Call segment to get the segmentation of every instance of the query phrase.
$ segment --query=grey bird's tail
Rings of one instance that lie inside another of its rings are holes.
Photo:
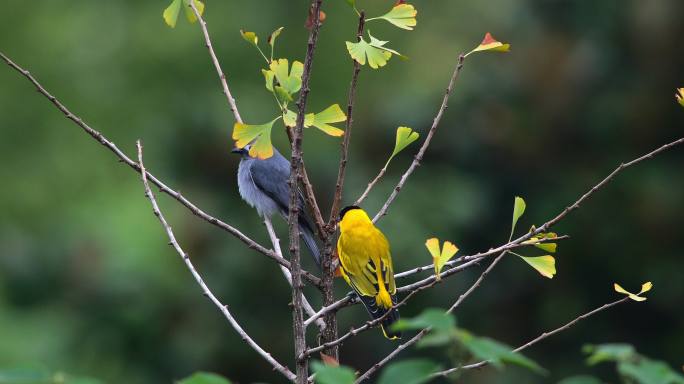
[[[300,236],[306,246],[314,259],[315,262],[320,269],[321,266],[321,258],[320,251],[316,242],[314,233],[309,222],[306,217],[300,214],[299,219],[299,224]]]

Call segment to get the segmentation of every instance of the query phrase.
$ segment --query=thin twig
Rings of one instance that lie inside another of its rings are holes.
[[[84,122],[82,118],[74,114],[68,109],[54,96],[50,93],[26,70],[16,64],[9,58],[0,51],[0,57],[12,68],[24,76],[36,87],[37,91],[45,97],[70,120],[80,127],[90,136],[108,149],[124,163],[140,174],[139,165],[120,150],[117,146],[98,131],[94,129]],[[163,192],[172,197],[192,212],[196,216],[225,231],[231,234],[247,245],[248,248],[253,249],[261,253],[289,269],[291,265],[289,261],[279,257],[271,250],[264,247],[244,234],[236,228],[206,213],[179,193],[173,190],[160,180],[148,171],[146,177]],[[305,271],[303,276],[314,285],[320,286],[320,279]]]
[[[271,221],[269,217],[264,217],[264,223],[265,225],[275,251],[282,258],[282,252],[279,239],[276,234]],[[304,295],[303,300],[304,311],[310,316],[314,316],[316,312],[308,301]],[[285,278],[292,287],[292,276],[290,272],[286,267],[280,266]],[[325,328],[325,322],[319,319],[320,320],[315,322],[322,332]],[[307,325],[305,322],[305,326]]]
[[[431,326],[422,330],[412,338],[399,346],[379,362],[375,364],[360,376],[354,383],[357,384],[367,379],[381,368],[405,349],[413,345],[423,338],[431,329]],[[504,251],[498,256],[494,260],[466,292],[459,296],[457,300],[446,312],[450,314],[476,289],[478,288],[484,279],[503,257],[508,252]]]
[[[292,141],[291,164],[289,183],[290,185],[289,216],[288,222],[289,228],[292,282],[293,320],[293,329],[295,345],[296,379],[297,384],[308,384],[308,359],[301,357],[306,349],[306,343],[302,300],[303,298],[301,276],[298,220],[299,214],[299,206],[298,181],[302,176],[302,142],[304,119],[309,91],[309,84],[314,54],[320,28],[320,11],[322,0],[312,0],[310,11],[312,15],[312,25],[308,40],[302,76],[302,85],[299,99],[297,103],[298,109],[296,124],[292,132]]]
[[[568,329],[579,321],[628,300],[629,300],[628,296],[623,298],[603,305],[579,316],[562,326],[551,331],[541,333],[542,334],[526,343],[514,349],[514,352],[519,352],[551,336]],[[452,368],[435,373],[430,377],[434,378],[439,377],[444,377],[456,371],[478,368],[488,365],[489,361],[484,360],[477,363]]]
[[[440,107],[435,117],[425,140],[418,153],[409,167],[393,190],[391,194],[381,209],[374,217],[373,222],[377,222],[380,218],[386,214],[389,207],[396,197],[408,178],[420,164],[421,161],[434,135],[444,113],[448,106],[448,100],[457,79],[463,67],[465,57],[462,53],[458,58],[457,64],[447,87]]]
[[[353,111],[354,101],[358,82],[358,78],[361,68],[359,61],[353,59],[353,73],[348,94],[347,117],[343,140],[341,144],[341,154],[333,202],[328,223],[330,232],[335,231],[335,225],[337,221],[341,203],[343,187],[348,159],[348,149],[350,141],[353,121]],[[357,32],[357,41],[361,40],[363,34],[365,22],[365,13],[361,11],[359,17]]]
[[[193,1],[188,1],[189,5],[199,21],[204,37],[206,46],[208,50],[215,68],[218,75],[230,108],[237,122],[241,123],[243,122],[237,108],[236,103],[227,83],[226,76],[221,67],[213,48],[205,20],[203,18],[196,7]]]
[[[230,312],[227,305],[224,305],[210,290],[194,266],[189,256],[180,246],[177,241],[171,228],[159,208],[154,195],[149,186],[147,175],[144,168],[142,146],[140,140],[137,140],[137,146],[139,166],[142,171],[141,173],[146,197],[150,200],[154,214],[158,219],[163,227],[169,239],[170,244],[181,257],[188,269],[206,297],[210,299],[213,303],[222,313],[242,339],[278,371],[285,376],[288,380],[292,381],[297,377],[294,373],[274,359],[271,355],[259,346],[244,330]]]
[[[358,206],[361,205],[370,192],[371,190],[384,175],[386,172],[389,162],[387,162],[372,181],[368,183],[367,187],[366,188],[362,194],[353,204]]]

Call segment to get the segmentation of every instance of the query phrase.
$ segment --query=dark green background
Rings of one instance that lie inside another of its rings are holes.
[[[361,71],[344,202],[352,202],[381,167],[392,148],[396,126],[409,125],[424,135],[437,109],[458,53],[473,48],[487,31],[513,45],[510,54],[482,54],[469,57],[441,125],[423,162],[379,225],[392,243],[396,271],[430,262],[423,241],[432,236],[452,240],[467,254],[502,244],[508,235],[513,197],[523,195],[529,206],[519,228],[541,223],[564,208],[619,164],[683,135],[684,110],[674,102],[674,88],[684,86],[682,46],[684,3],[679,0],[623,1],[417,1],[418,27],[410,33],[380,22],[367,25],[374,35],[411,58],[407,62],[392,58],[386,69]],[[204,297],[168,243],[146,200],[138,176],[59,113],[20,76],[3,65],[0,76],[0,367],[40,366],[97,377],[113,383],[167,383],[198,370],[217,371],[239,382],[282,381],[236,334]],[[239,199],[235,178],[238,159],[230,154],[232,119],[197,27],[180,18],[176,30],[164,26],[160,15],[167,1],[5,0],[0,15],[0,49],[26,67],[63,102],[132,157],[136,138],[145,141],[147,168],[198,205],[267,245],[267,236],[255,212]],[[544,279],[516,258],[507,258],[457,312],[460,325],[515,346],[617,296],[612,290],[614,280],[633,290],[649,279],[655,284],[647,302],[627,304],[600,314],[526,352],[552,373],[544,379],[512,367],[502,373],[487,369],[469,374],[464,383],[554,382],[567,375],[588,372],[579,349],[583,343],[621,341],[635,344],[640,351],[679,367],[684,363],[684,283],[681,244],[684,221],[684,150],[679,148],[626,171],[555,228],[573,238],[560,244],[555,279]],[[291,363],[290,291],[277,267],[229,235],[200,220],[166,196],[158,197],[180,240],[218,296],[229,304],[244,327],[281,361]],[[276,56],[303,60],[307,30],[303,28],[308,1],[209,1],[206,16],[217,52],[246,122],[263,123],[276,114],[272,98],[263,87],[260,56],[237,34],[240,28],[256,31],[263,39],[276,27],[285,26]],[[309,110],[318,111],[332,103],[344,104],[352,67],[343,42],[354,38],[355,16],[342,0],[324,2],[327,16],[314,65]],[[310,129],[304,139],[305,157],[322,206],[329,207],[338,162],[339,140]],[[341,361],[362,371],[394,347],[374,330],[343,345]],[[420,296],[401,312],[410,317],[426,306],[448,307],[481,271],[475,268]],[[413,145],[394,160],[385,178],[363,206],[376,213],[419,146]],[[339,323],[344,330],[367,319],[363,309],[344,310]],[[383,13],[394,1],[358,0],[373,16]],[[275,144],[285,151],[285,132],[274,128]],[[431,354],[427,351],[409,351],[402,356]],[[340,295],[347,291],[342,281],[336,282]],[[281,237],[286,238],[285,226],[278,220]]]

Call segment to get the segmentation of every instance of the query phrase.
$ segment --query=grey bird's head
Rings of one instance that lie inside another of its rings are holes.
[[[251,147],[251,142],[244,147],[242,148],[234,147],[231,151],[232,153],[241,155],[242,158],[250,158],[249,151]]]

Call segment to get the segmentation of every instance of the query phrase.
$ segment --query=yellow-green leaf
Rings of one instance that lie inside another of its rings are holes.
[[[258,37],[255,32],[247,31],[243,31],[241,28],[240,33],[243,39],[253,45],[256,46],[258,45]]]
[[[540,256],[536,257],[526,257],[517,255],[527,263],[534,268],[543,276],[548,278],[552,278],[556,274],[555,261],[554,257],[549,255]]]
[[[276,38],[278,37],[284,28],[285,27],[280,27],[271,33],[271,34],[267,40],[268,44],[272,46],[270,47],[274,47]]]
[[[285,125],[289,127],[294,127],[296,124],[297,113],[293,111],[288,109],[286,113],[283,116],[283,120]],[[314,113],[305,114],[304,123],[304,127],[307,128],[311,126],[314,120]]]
[[[642,286],[641,291],[638,293],[641,294],[647,292],[651,290],[653,286],[652,282],[645,282],[647,283],[643,283]]]
[[[184,0],[185,5],[184,3],[186,17],[189,22],[193,23],[197,21],[197,18],[193,10],[190,5],[190,1],[194,1],[194,4],[197,9],[198,13],[202,16],[204,11],[204,3],[199,0]]]
[[[297,92],[301,89],[302,81],[301,77],[303,72],[303,64],[298,61],[294,61],[290,69],[288,59],[277,59],[270,62],[270,68],[281,87],[291,95]]]
[[[408,127],[397,127],[395,145],[393,152],[389,158],[388,162],[397,154],[419,138],[419,134]]]
[[[642,286],[642,291],[638,294],[634,294],[626,290],[618,284],[614,282],[614,290],[619,293],[627,295],[631,300],[637,301],[639,302],[644,301],[647,299],[645,297],[637,296],[642,293],[643,293],[643,289],[647,287],[649,291],[650,290],[652,286],[652,284],[648,285],[646,285],[650,283],[644,283]]]
[[[516,225],[519,219],[524,213],[526,206],[525,200],[520,197],[516,196],[514,202],[514,206],[512,223],[511,232],[511,238],[514,231]]]
[[[360,64],[365,65],[367,60],[370,67],[374,69],[384,66],[393,54],[403,57],[400,53],[383,46],[389,41],[382,41],[375,38],[369,33],[370,42],[366,42],[362,37],[357,43],[346,42],[346,45],[349,52],[350,56]]]
[[[400,28],[407,30],[413,30],[413,28],[417,23],[416,19],[417,11],[413,5],[403,3],[405,4],[399,4],[393,7],[391,11],[384,15],[366,20],[369,21],[377,19],[383,19]]]
[[[268,91],[274,92],[273,83],[275,76],[274,72],[270,70],[262,69],[262,74],[264,75],[265,81],[265,85]]]
[[[534,246],[547,252],[554,253],[556,252],[557,248],[557,244],[555,243],[537,243],[539,244],[535,244]]]
[[[487,51],[508,52],[510,49],[510,44],[506,43],[502,43],[493,38],[493,37],[488,31],[480,45],[465,55],[466,57],[473,53],[483,51]]]
[[[439,241],[437,238],[431,238],[426,241],[425,245],[432,257],[435,271],[436,278],[439,280],[441,271],[445,264],[458,252],[458,248],[452,243],[448,241],[445,241],[442,247],[442,249],[440,252]]]
[[[249,151],[250,156],[262,159],[267,159],[273,155],[273,148],[271,142],[271,130],[274,123],[277,119],[275,119],[267,123],[260,125],[251,125],[238,122],[235,123],[233,130],[232,138],[236,141],[235,145],[239,148],[243,148],[247,145],[251,143]]]
[[[675,93],[676,99],[681,106],[684,106],[684,88],[678,88],[676,94]]]
[[[181,4],[181,0],[173,0],[169,6],[163,11],[163,18],[166,24],[171,28],[175,28],[180,10]]]
[[[329,124],[345,121],[347,117],[346,116],[338,104],[334,104],[324,110],[314,115],[311,125],[321,130],[331,136],[339,137],[343,135],[344,131]]]

